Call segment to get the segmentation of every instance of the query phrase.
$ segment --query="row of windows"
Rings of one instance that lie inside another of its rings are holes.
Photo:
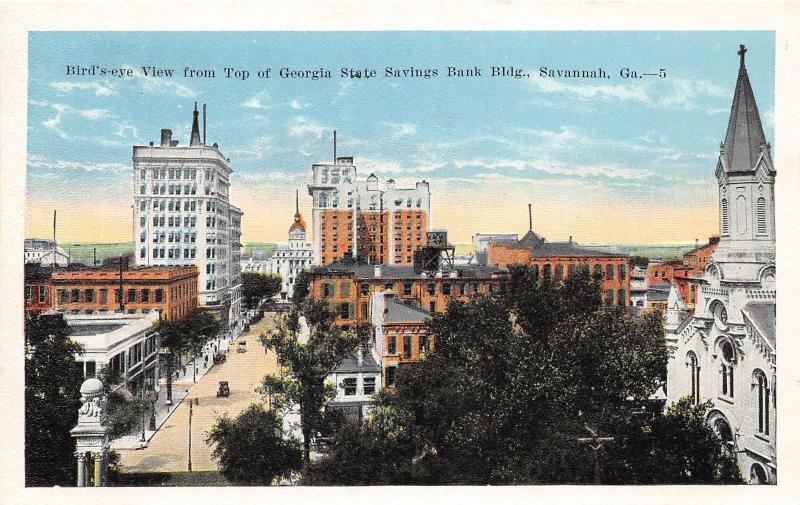
[[[719,394],[730,401],[734,400],[734,375],[736,363],[735,352],[733,345],[730,341],[724,340],[718,348],[722,358],[719,369]],[[771,393],[766,375],[762,370],[756,369],[753,373],[752,387],[756,389],[757,399],[758,432],[765,435],[769,435],[770,412],[770,399]],[[687,355],[686,363],[690,370],[690,380],[692,402],[698,406],[701,402],[700,371],[701,367],[697,356],[694,352],[690,351]],[[774,395],[772,401],[774,402]]]
[[[170,231],[167,236],[165,231],[157,231],[153,233],[153,243],[177,242],[181,242],[181,232],[174,232]],[[196,243],[196,232],[185,232],[183,235],[183,242],[190,243]],[[144,231],[140,235],[140,242],[145,242],[147,235]]]
[[[764,197],[759,197],[756,202],[756,232],[759,234],[767,234],[767,223],[766,200]],[[722,234],[725,235],[729,234],[729,207],[727,198],[723,198],[721,202],[721,220]],[[742,201],[736,205],[745,205],[743,197],[739,196]]]
[[[357,394],[357,377],[348,377],[343,380],[341,385],[346,396],[352,396]],[[376,389],[376,377],[363,377],[363,395],[371,395],[375,393]]]
[[[45,303],[48,299],[49,291],[48,286],[44,285],[37,286],[38,296],[38,303]],[[30,285],[26,285],[26,303],[33,303],[34,299],[34,286]]]
[[[158,168],[147,169],[143,168],[140,171],[140,176],[142,179],[146,178],[148,171],[153,179],[167,179],[171,180],[180,179],[182,175],[184,179],[189,179],[193,180],[197,178],[197,169],[192,168],[182,169],[176,168],[174,169]],[[213,170],[206,169],[206,178],[213,180],[214,173]]]
[[[543,279],[552,279],[556,281],[561,281],[565,279],[565,271],[563,263],[556,263],[554,269],[551,264],[547,263],[541,266],[541,275]],[[615,275],[620,280],[625,280],[627,277],[627,264],[619,264],[616,269],[613,264],[606,264],[605,269],[605,280],[611,280],[615,279]],[[574,275],[578,269],[586,271],[590,265],[582,265],[571,263],[567,265],[567,275],[570,276]],[[594,264],[593,271],[596,276],[603,276],[603,268],[601,264]],[[540,279],[540,268],[538,264],[534,264],[532,270],[535,281]]]
[[[181,248],[169,247],[171,248],[159,247],[152,247],[152,258],[160,258],[179,259],[182,257],[185,259],[191,259],[196,257],[196,247],[192,246],[192,247],[183,249],[183,255],[181,255]],[[147,247],[140,247],[140,258],[147,258]]]
[[[434,282],[429,282],[425,283],[425,289],[429,295],[434,295],[441,294],[445,296],[451,296],[468,295],[483,292],[492,291],[493,287],[491,283],[487,284],[476,281],[455,282],[445,281],[440,283]],[[332,282],[322,282],[322,296],[328,298],[336,295],[336,283]],[[340,297],[349,297],[351,293],[351,281],[340,281],[339,286]],[[410,297],[413,293],[414,281],[404,281],[400,283],[402,287],[402,294]],[[360,295],[365,296],[370,293],[370,283],[364,282],[359,285]],[[395,290],[395,282],[390,281],[383,284],[382,290]],[[626,290],[619,290],[624,293]]]
[[[195,195],[197,191],[197,184],[174,184],[158,183],[154,182],[151,186],[152,195],[181,195],[182,193],[185,195]],[[140,186],[140,195],[145,195],[147,187],[143,182]],[[208,186],[206,186],[206,194],[209,195]]]
[[[166,216],[162,215],[160,216],[153,216],[152,223],[153,227],[179,227],[183,225],[185,227],[196,227],[196,216],[193,215],[189,216]],[[140,224],[143,228],[145,225],[145,219],[143,215],[140,219]],[[210,222],[207,217],[207,227]]]
[[[101,305],[105,305],[109,303],[108,295],[110,290],[104,288],[97,290],[93,288],[80,289],[76,288],[70,289],[61,289],[57,290],[59,303],[63,304],[68,303],[93,303],[96,301]],[[126,303],[140,302],[145,303],[151,302],[159,303],[164,301],[164,290],[160,288],[153,289],[153,296],[151,299],[151,289],[147,288],[142,289],[130,288],[126,290]],[[120,289],[114,289],[114,303],[120,303]],[[99,293],[96,299],[96,291]]]
[[[408,359],[412,358],[413,342],[415,339],[419,354],[428,353],[430,352],[431,337],[427,334],[417,335],[416,339],[410,334],[404,334],[402,337],[402,347],[399,352],[403,358]],[[387,340],[387,354],[391,355],[398,354],[398,340],[396,334],[390,334]]]

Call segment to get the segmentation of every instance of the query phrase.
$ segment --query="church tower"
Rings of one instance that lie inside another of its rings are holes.
[[[720,278],[732,281],[755,282],[760,281],[760,271],[764,263],[774,262],[775,252],[775,226],[774,183],[776,174],[771,157],[770,146],[766,141],[760,117],[745,65],[746,48],[742,45],[739,50],[740,64],[725,140],[721,145],[720,154],[715,173],[719,189],[720,243],[713,256]]]
[[[777,405],[775,391],[777,368],[776,330],[775,233],[774,183],[776,174],[745,65],[745,47],[740,45],[738,75],[728,126],[715,172],[719,190],[720,241],[710,260],[700,284],[695,313],[682,321],[681,305],[670,303],[665,326],[667,345],[671,352],[667,367],[667,400],[670,404],[688,396],[695,405],[711,400],[713,404],[705,420],[722,440],[726,449],[736,460],[742,475],[752,483],[773,483],[777,482],[776,421]]]

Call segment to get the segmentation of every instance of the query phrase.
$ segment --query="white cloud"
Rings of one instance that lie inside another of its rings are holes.
[[[620,84],[614,85],[586,84],[570,84],[558,80],[547,78],[538,78],[531,81],[536,88],[541,91],[547,93],[565,93],[574,95],[580,99],[584,100],[593,99],[616,99],[626,101],[633,101],[645,103],[649,101],[645,88],[641,85],[624,85]]]
[[[309,103],[302,102],[298,99],[294,99],[287,104],[290,108],[297,110],[300,110],[309,106],[311,104]]]
[[[294,119],[294,124],[289,129],[289,135],[293,137],[297,137],[312,136],[317,138],[321,138],[323,134],[328,128],[321,125],[314,120],[310,120],[302,116],[299,116]]]
[[[244,107],[254,109],[268,109],[271,107],[269,105],[264,103],[263,100],[267,100],[269,97],[264,92],[260,92],[245,102],[241,104]]]
[[[395,123],[383,122],[383,125],[389,127],[390,131],[389,138],[395,139],[416,134],[416,125],[408,123]]]
[[[117,95],[116,87],[113,83],[106,81],[99,81],[77,82],[63,81],[61,82],[53,82],[48,85],[64,93],[70,92],[76,89],[81,90],[92,90],[96,96],[104,96]]]
[[[261,135],[263,136],[256,137],[250,145],[244,148],[237,149],[235,148],[228,151],[232,154],[250,156],[259,159],[265,158],[269,153],[278,151],[278,149],[275,145],[274,137],[267,135]]]
[[[74,171],[99,172],[123,173],[130,170],[129,166],[118,163],[107,163],[89,162],[87,163],[64,160],[51,161],[45,157],[29,153],[27,163],[28,168]]]
[[[88,109],[86,110],[79,111],[79,113],[82,117],[93,120],[98,120],[108,116],[108,110],[104,109]]]
[[[332,102],[335,103],[339,100],[350,95],[354,91],[357,86],[357,81],[343,81],[340,82],[338,91]]]

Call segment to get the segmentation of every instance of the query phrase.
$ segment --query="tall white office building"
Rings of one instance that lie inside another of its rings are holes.
[[[134,237],[136,262],[138,266],[161,265],[196,265],[199,271],[198,284],[198,304],[203,307],[218,309],[224,328],[234,329],[241,324],[240,304],[241,292],[241,210],[230,204],[229,197],[230,160],[221,153],[216,143],[207,147],[205,140],[205,104],[203,118],[203,135],[201,140],[197,106],[195,102],[190,143],[181,147],[178,140],[173,140],[171,130],[162,128],[160,143],[133,147],[134,189]]]

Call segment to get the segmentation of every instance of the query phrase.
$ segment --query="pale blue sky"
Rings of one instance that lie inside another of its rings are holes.
[[[244,241],[283,241],[291,219],[294,190],[308,182],[311,162],[331,159],[331,130],[339,131],[339,155],[353,155],[362,176],[374,172],[408,183],[421,178],[431,181],[435,225],[450,228],[456,241],[467,241],[475,231],[524,231],[528,223],[523,201],[536,201],[540,227],[555,239],[572,234],[586,242],[631,242],[636,235],[647,242],[691,241],[715,231],[716,219],[664,220],[670,207],[707,210],[716,205],[714,167],[727,122],[738,66],[737,45],[747,44],[747,66],[768,139],[773,142],[774,82],[774,36],[772,32],[427,32],[129,33],[35,32],[29,39],[28,176],[28,234],[43,236],[54,205],[65,214],[65,240],[130,240],[130,222],[114,225],[129,215],[132,182],[131,145],[157,141],[160,128],[169,127],[184,145],[188,140],[193,101],[208,102],[208,143],[216,142],[233,163],[232,200],[244,208]],[[112,67],[154,65],[177,70],[173,79],[65,76],[65,65],[92,65]],[[510,65],[531,71],[530,79],[446,78],[446,66],[474,67]],[[540,78],[539,66],[564,69],[603,68],[612,75],[608,80]],[[389,79],[382,76],[385,67],[439,68],[438,79]],[[326,67],[334,73],[331,80],[279,79],[276,74],[281,67],[300,69]],[[376,68],[379,77],[367,80],[341,80],[339,67]],[[650,73],[665,67],[668,78],[622,79],[617,75],[622,66]],[[217,79],[185,79],[183,67],[216,69]],[[249,69],[252,77],[244,82],[220,77],[223,66]],[[79,225],[88,203],[99,206],[94,214],[98,229]],[[574,209],[607,208],[598,223]],[[271,66],[273,78],[264,81],[251,74]],[[603,220],[613,222],[617,231],[609,231]]]

